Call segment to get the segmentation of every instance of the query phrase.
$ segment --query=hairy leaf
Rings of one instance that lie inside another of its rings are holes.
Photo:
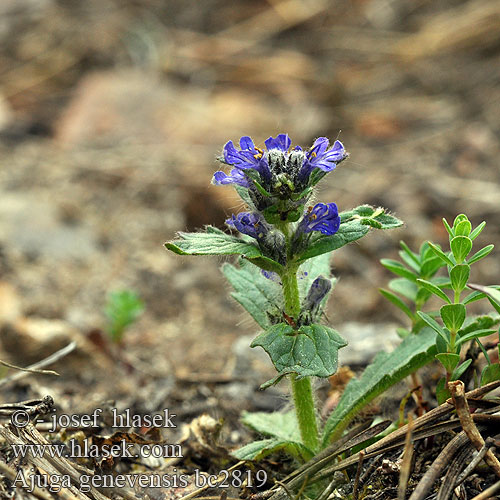
[[[323,446],[327,445],[330,441],[338,438],[350,422],[362,408],[390,387],[418,369],[433,360],[436,353],[435,344],[435,332],[429,328],[424,328],[417,334],[412,334],[406,337],[398,347],[392,353],[380,353],[358,379],[352,379],[346,387],[338,405],[326,422],[323,434]]]
[[[271,324],[268,316],[266,312],[276,309],[276,304],[281,302],[281,289],[279,284],[267,278],[261,273],[261,269],[251,263],[240,258],[239,267],[227,263],[222,266],[222,272],[235,290],[231,295],[254,319],[262,328],[268,328]]]
[[[296,413],[293,411],[283,413],[277,412],[273,413],[257,412],[243,412],[241,420],[246,426],[265,436],[269,436],[288,441],[300,443],[301,439],[300,431],[297,422]]]
[[[231,255],[238,254],[242,255],[263,269],[270,271],[278,272],[283,268],[280,264],[263,255],[257,245],[252,243],[247,242],[237,237],[230,235],[210,226],[207,226],[204,233],[188,233],[178,232],[179,239],[174,240],[165,244],[166,248],[180,255]]]
[[[239,460],[259,460],[272,453],[280,450],[284,450],[286,454],[293,456],[297,459],[304,462],[313,457],[312,452],[302,444],[274,438],[252,442],[232,452],[232,455]]]
[[[252,342],[251,347],[261,346],[269,355],[275,367],[279,374],[298,373],[298,379],[308,376],[328,377],[336,372],[338,360],[338,349],[347,345],[346,341],[333,329],[323,325],[317,324],[302,326],[296,332],[289,324],[282,323],[271,326],[268,330],[263,332]]]

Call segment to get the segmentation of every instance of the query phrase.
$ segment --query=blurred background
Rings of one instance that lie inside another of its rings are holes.
[[[427,238],[443,244],[447,239],[440,220],[466,212],[474,225],[488,221],[479,243],[500,243],[500,2],[496,0],[183,0],[1,0],[0,11],[0,358],[24,365],[47,355],[74,338],[80,343],[69,370],[76,398],[78,383],[94,387],[85,404],[130,394],[132,383],[147,404],[169,397],[182,401],[194,395],[202,382],[241,379],[257,370],[256,385],[273,373],[268,360],[246,349],[256,328],[228,296],[228,288],[218,270],[221,260],[181,257],[167,253],[162,244],[180,230],[193,230],[209,223],[222,227],[226,216],[243,208],[230,189],[209,185],[224,143],[249,134],[260,146],[268,136],[287,131],[294,143],[308,148],[318,135],[341,140],[351,155],[323,184],[317,199],[336,202],[342,211],[364,203],[384,206],[406,222],[404,229],[373,235],[336,253],[333,265],[339,281],[330,304],[329,321],[341,332],[346,321],[370,326],[387,337],[386,324],[404,320],[377,292],[391,277],[378,262],[381,257],[396,257],[401,238],[414,248]],[[102,341],[106,295],[117,289],[134,289],[144,301],[145,313],[126,334],[119,358],[139,377],[110,379],[123,371]],[[476,267],[474,281],[484,284],[500,283],[500,261],[498,251]],[[58,401],[71,397],[63,383],[44,379],[24,385],[24,396],[38,394],[45,383]],[[249,406],[252,395],[231,383],[224,388]],[[175,395],[178,380],[189,385]],[[205,388],[200,397],[211,397]]]

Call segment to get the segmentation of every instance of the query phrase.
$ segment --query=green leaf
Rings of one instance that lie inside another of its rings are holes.
[[[460,223],[464,221],[468,221],[468,217],[464,214],[460,214],[458,215],[457,215],[454,221],[453,228],[456,229],[456,228]]]
[[[452,353],[440,353],[435,356],[441,363],[446,369],[447,373],[451,373],[453,371],[460,361],[460,355]]]
[[[205,233],[190,233],[178,232],[179,239],[165,243],[166,248],[180,255],[228,255],[239,254],[250,260],[263,269],[270,271],[278,272],[283,268],[280,264],[263,255],[260,250],[255,244],[246,242],[241,239],[223,232],[215,228],[208,226]]]
[[[455,235],[452,229],[445,218],[442,219],[443,224],[445,227],[450,237],[450,239],[454,237]]]
[[[447,399],[451,398],[451,394],[447,388],[446,385],[446,380],[445,378],[441,378],[438,382],[436,386],[436,398],[438,402],[440,405],[444,403]]]
[[[448,338],[447,334],[443,328],[430,316],[422,311],[418,311],[417,313],[419,317],[439,335],[447,342],[448,342]]]
[[[277,412],[273,413],[257,412],[248,412],[244,411],[242,415],[241,420],[246,426],[265,436],[269,436],[287,441],[301,443],[301,438],[300,431],[298,426],[295,412],[291,411],[283,413]]]
[[[321,237],[316,241],[297,257],[297,262],[302,262],[310,258],[333,251],[361,238],[369,232],[369,228],[365,225],[362,225],[358,219],[341,224],[337,233],[331,236],[327,236]]]
[[[254,319],[262,328],[267,328],[271,325],[267,312],[271,312],[282,301],[281,294],[281,287],[276,283],[263,276],[260,268],[243,259],[239,259],[239,268],[226,262],[222,267],[222,271],[227,280],[229,281],[235,290],[231,295]]]
[[[425,259],[421,266],[420,274],[422,278],[426,279],[432,277],[442,266],[446,265],[441,258],[433,254],[433,256]]]
[[[462,220],[462,221],[458,223],[455,227],[455,235],[458,236],[464,236],[469,237],[470,234],[472,229],[472,226],[469,220]]]
[[[462,304],[449,304],[441,307],[440,312],[441,317],[445,326],[451,331],[457,332],[462,326],[465,320],[466,314],[466,307]]]
[[[420,274],[420,263],[415,263],[415,260],[410,257],[406,252],[402,250],[398,252],[401,259],[406,265],[412,269],[418,274]]]
[[[469,236],[469,237],[472,241],[481,233],[484,228],[486,224],[486,222],[484,221],[476,227],[471,233]]]
[[[255,206],[249,194],[249,190],[248,189],[238,185],[234,185],[234,187],[236,191],[244,203],[251,209],[255,210]]]
[[[381,259],[380,261],[383,266],[390,271],[395,274],[402,277],[407,279],[415,283],[418,277],[413,271],[408,269],[402,264],[396,260],[388,259]]]
[[[465,289],[469,278],[470,272],[470,266],[467,264],[460,264],[455,266],[451,269],[449,273],[452,287],[454,291],[461,292]]]
[[[438,246],[430,242],[428,242],[428,244],[431,250],[447,264],[454,267],[455,263],[449,257],[449,256],[444,253]]]
[[[284,450],[287,455],[292,456],[301,461],[305,462],[313,456],[313,453],[304,446],[304,445],[274,438],[252,442],[232,452],[232,455],[239,460],[260,460],[267,456],[280,450]]]
[[[403,278],[397,278],[389,281],[389,288],[394,292],[398,293],[413,302],[415,302],[417,297],[418,287],[413,283]]]
[[[490,329],[494,327],[500,323],[500,317],[496,316],[492,317],[492,316],[485,315],[483,316],[479,316],[466,319],[465,323],[461,330],[457,333],[461,336],[476,330],[485,329]]]
[[[465,236],[455,236],[450,243],[450,247],[454,257],[457,263],[460,264],[462,263],[470,252],[472,248],[472,241],[469,237]]]
[[[435,295],[439,297],[443,300],[448,303],[452,303],[448,297],[439,287],[428,281],[427,280],[417,279],[417,283],[430,292]]]
[[[296,333],[289,324],[280,323],[272,326],[267,330],[263,332],[252,342],[251,347],[260,346],[268,353],[275,367],[279,374],[298,373],[298,379],[308,376],[328,377],[336,372],[338,360],[338,349],[347,345],[346,341],[333,329],[323,325],[317,324],[302,326]]]
[[[491,286],[484,286],[472,284],[469,287],[480,292],[491,298],[491,299],[499,304],[500,304],[500,289],[499,291],[497,284],[495,287]]]
[[[438,334],[437,336],[436,334],[436,348],[438,353],[448,353],[449,339],[447,336],[445,341],[445,338]]]
[[[470,258],[467,261],[468,264],[471,264],[480,260],[490,254],[493,249],[494,249],[494,245],[490,244],[483,248],[477,252]]]
[[[453,372],[450,377],[451,381],[459,379],[467,369],[469,367],[473,360],[471,359],[467,359],[467,360],[453,370]]]
[[[390,215],[384,213],[383,209],[375,209],[369,205],[364,205],[340,214],[341,222],[339,229],[336,234],[329,236],[321,236],[315,241],[301,254],[295,260],[300,263],[312,257],[335,250],[361,238],[368,233],[370,226],[375,226],[380,229],[391,229],[399,227],[403,224],[400,220]]]
[[[489,296],[487,297],[490,303],[496,311],[500,314],[500,304],[495,300],[494,300]]]
[[[500,364],[490,364],[485,367],[482,372],[481,377],[481,386],[485,385],[489,383],[500,379]]]
[[[424,328],[417,334],[411,334],[403,340],[401,344],[391,353],[379,353],[374,360],[365,370],[360,378],[351,380],[346,387],[337,406],[326,422],[323,435],[323,446],[339,437],[352,419],[371,401],[390,387],[418,369],[433,360],[436,353],[435,344],[435,332],[428,328]]]
[[[459,338],[456,343],[457,346],[459,346],[470,340],[490,335],[497,333],[497,330],[485,329],[481,330],[478,330],[471,332],[459,337]]]
[[[379,289],[379,291],[382,295],[405,313],[412,321],[415,319],[415,315],[405,303],[397,296],[391,292],[383,289]]]
[[[411,258],[416,266],[420,267],[420,259],[419,255],[413,252],[404,241],[400,240],[400,245],[403,250],[409,258]]]

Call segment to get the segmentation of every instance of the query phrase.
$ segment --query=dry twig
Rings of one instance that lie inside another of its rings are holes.
[[[31,365],[26,368],[21,368],[13,367],[22,371],[0,380],[0,387],[4,386],[11,382],[16,381],[26,376],[31,373],[41,373],[57,374],[56,372],[48,371],[47,372],[43,371],[41,372],[40,369],[57,361],[68,355],[70,353],[76,348],[76,342],[71,342],[70,344],[52,354],[46,358]]]
[[[463,429],[469,439],[478,452],[485,446],[485,442],[477,428],[472,418],[465,395],[464,384],[461,380],[448,382],[448,387],[452,395],[453,401]],[[487,464],[492,468],[496,475],[500,477],[500,463],[491,450],[487,450],[484,459]]]

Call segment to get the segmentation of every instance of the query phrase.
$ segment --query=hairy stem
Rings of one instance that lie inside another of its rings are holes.
[[[316,418],[313,395],[310,378],[308,377],[297,380],[297,374],[292,374],[290,378],[297,419],[303,444],[310,449],[314,451],[318,451],[318,434]]]
[[[317,451],[319,443],[318,438],[318,431],[314,401],[310,378],[307,377],[297,380],[297,374],[292,374],[290,378],[297,419],[303,444],[313,451]],[[300,312],[300,299],[297,280],[297,266],[289,266],[281,276],[285,305],[285,312],[294,319],[296,320]]]

